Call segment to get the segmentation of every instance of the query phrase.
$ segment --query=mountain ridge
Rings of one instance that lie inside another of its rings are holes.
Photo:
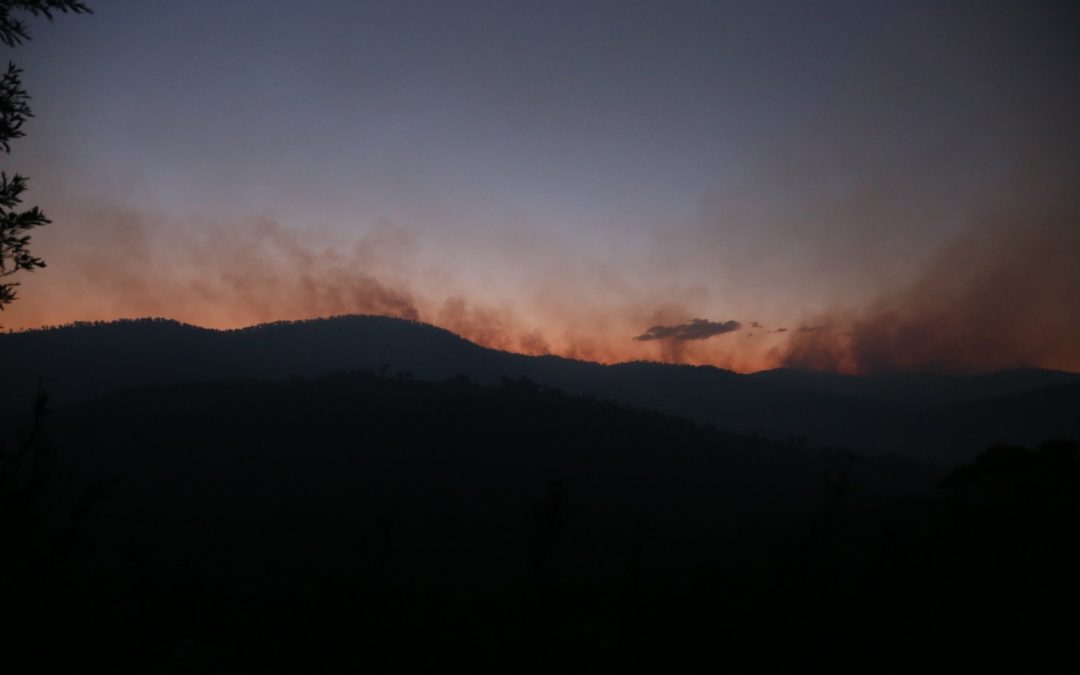
[[[377,316],[349,315],[331,318],[268,323],[237,329],[209,329],[166,319],[140,319],[56,327],[0,335],[0,367],[7,376],[0,392],[0,405],[14,411],[25,410],[41,381],[57,406],[70,405],[116,390],[152,385],[237,378],[285,379],[291,376],[316,376],[341,370],[363,370],[439,382],[462,374],[483,385],[522,378],[565,391],[683,416],[737,433],[887,454],[897,454],[947,462],[967,459],[986,446],[999,441],[1035,443],[1046,439],[1025,432],[1080,437],[1080,423],[1054,411],[1067,409],[1080,396],[1069,385],[1080,384],[1080,375],[1032,368],[969,376],[917,373],[854,376],[784,369],[742,374],[712,366],[679,365],[645,361],[602,364],[550,355],[531,356],[485,348],[440,327],[416,321]],[[1044,407],[1032,406],[1028,393],[1048,389]],[[980,407],[995,410],[996,414],[978,425]],[[959,404],[965,412],[956,419],[949,418],[948,409]],[[1007,429],[997,419],[1012,420]]]

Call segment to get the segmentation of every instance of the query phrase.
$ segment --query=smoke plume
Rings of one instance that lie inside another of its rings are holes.
[[[862,312],[837,311],[814,319],[819,330],[793,332],[788,343],[778,351],[778,362],[786,366],[857,373],[904,371],[980,372],[1019,367],[1044,367],[1080,371],[1080,212],[1073,210],[1050,216],[1017,215],[982,223],[944,249],[923,274],[911,285],[883,296]]]

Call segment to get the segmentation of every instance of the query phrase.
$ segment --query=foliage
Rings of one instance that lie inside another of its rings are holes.
[[[27,178],[17,173],[10,176],[5,172],[0,172],[0,281],[0,302],[0,310],[16,299],[16,283],[5,280],[20,271],[29,271],[46,266],[43,259],[31,255],[29,230],[51,222],[37,206],[24,210],[17,209],[27,186]],[[0,41],[12,48],[31,38],[26,22],[12,14],[19,11],[51,19],[58,13],[90,13],[89,7],[77,0],[0,0]],[[29,97],[21,82],[22,70],[10,62],[0,79],[0,150],[9,154],[11,141],[25,136],[22,126],[33,115],[28,103]]]

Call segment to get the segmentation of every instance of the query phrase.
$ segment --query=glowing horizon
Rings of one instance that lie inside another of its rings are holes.
[[[10,54],[23,68],[36,117],[14,146],[9,165],[30,177],[29,204],[39,204],[55,222],[34,233],[33,246],[49,267],[20,277],[19,299],[0,315],[4,329],[155,315],[213,328],[357,313],[416,318],[490,347],[607,362],[641,360],[714,365],[746,373],[786,365],[856,373],[911,370],[975,372],[1027,366],[1080,371],[1080,154],[1076,11],[1058,7],[897,5],[785,2],[739,5],[588,3],[534,9],[468,2],[448,14],[439,2],[405,7],[329,0],[313,10],[282,2],[161,5],[115,0],[88,17],[57,20]]]

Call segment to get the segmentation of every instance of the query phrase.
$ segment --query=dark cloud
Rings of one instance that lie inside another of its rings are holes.
[[[735,331],[742,327],[738,321],[715,322],[696,318],[687,323],[672,325],[656,325],[651,327],[644,333],[632,339],[636,341],[669,340],[685,341],[690,340],[701,340],[718,335]]]

